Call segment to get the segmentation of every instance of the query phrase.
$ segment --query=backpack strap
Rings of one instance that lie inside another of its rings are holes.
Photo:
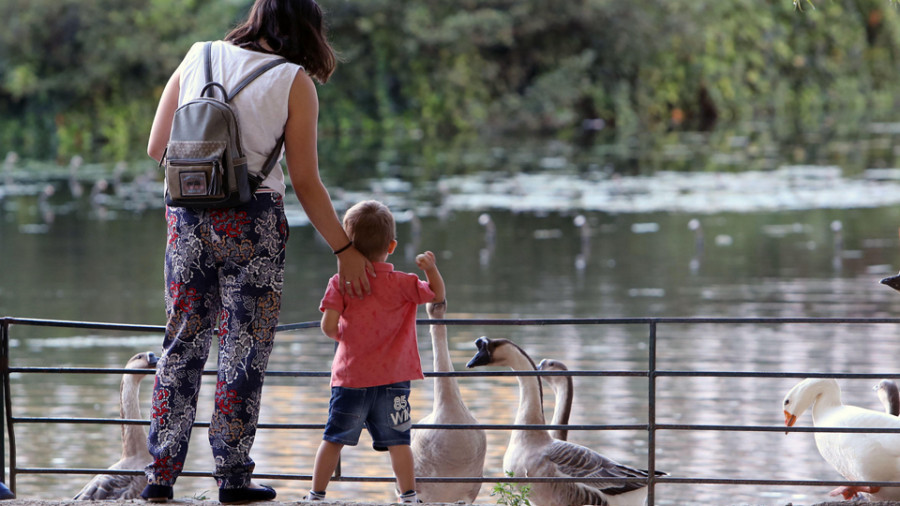
[[[212,88],[217,87],[222,91],[223,97],[227,97],[227,93],[222,85],[219,83],[212,81],[211,56],[211,50],[212,42],[206,42],[204,46],[203,58],[205,73],[205,85],[201,92],[201,96],[207,96],[212,97]]]
[[[265,63],[261,65],[239,83],[230,94],[226,93],[224,88],[218,83],[212,82],[211,57],[211,52],[212,42],[206,42],[204,46],[204,61],[206,81],[203,93],[215,86],[221,89],[225,98],[226,103],[231,102],[238,93],[260,76],[273,68],[288,62],[285,58],[276,59]],[[283,132],[274,148],[267,158],[260,173],[254,173],[250,172],[248,176],[251,186],[251,192],[255,192],[273,169],[283,146],[285,137]]]
[[[238,93],[257,78],[269,70],[277,66],[287,63],[287,59],[282,58],[273,60],[262,65],[256,69],[248,76],[236,86],[234,90],[227,96],[226,101],[231,102]]]
[[[250,181],[252,191],[256,190],[268,176],[276,164],[276,160],[280,153],[284,142],[285,136],[283,133],[278,140],[275,147],[269,155],[266,160],[261,171],[258,173],[248,173],[248,177]]]

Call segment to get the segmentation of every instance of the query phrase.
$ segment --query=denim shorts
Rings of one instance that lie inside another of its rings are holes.
[[[411,411],[409,401],[410,381],[364,388],[332,387],[328,418],[323,439],[330,442],[353,446],[357,445],[364,425],[371,435],[375,449],[382,451],[391,446],[410,444]]]

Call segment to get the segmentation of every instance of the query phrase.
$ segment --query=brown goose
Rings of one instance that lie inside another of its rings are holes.
[[[140,498],[140,493],[148,482],[143,474],[137,475],[104,475],[95,475],[73,499],[78,500],[94,500],[133,499]],[[147,435],[142,425],[122,424],[122,458],[110,467],[111,470],[142,470],[153,460],[147,449]],[[121,382],[120,395],[120,411],[122,419],[141,419],[139,389],[141,380],[147,375],[143,374],[124,374]],[[158,360],[155,354],[148,351],[133,356],[126,364],[126,369],[155,369]]]
[[[626,505],[633,506],[643,505],[647,497],[646,485],[641,482],[628,482],[610,481],[609,478],[647,478],[649,472],[620,464],[588,448],[573,443],[553,439],[547,430],[512,430],[503,461],[503,469],[518,477],[545,477],[584,478],[585,482],[533,482],[529,499],[534,506]],[[507,366],[517,371],[535,371],[534,362],[522,349],[506,339],[490,339],[482,337],[476,340],[478,351],[466,366]],[[542,390],[538,376],[517,376],[520,389],[519,405],[515,420],[516,425],[544,425],[545,421],[542,408]],[[657,470],[656,475],[665,475]]]
[[[573,387],[573,380],[572,376],[560,376],[541,376],[542,380],[547,382],[554,391],[555,397],[555,403],[553,417],[551,423],[553,425],[568,425],[571,412],[574,392]],[[550,359],[543,359],[538,365],[537,370],[546,371],[568,371],[567,365],[559,361]],[[550,431],[551,436],[555,439],[566,441],[568,434],[568,430],[562,429],[555,429]]]
[[[482,477],[486,450],[486,437],[483,430],[471,429],[413,429],[411,437],[411,447],[413,451],[416,477]],[[434,392],[433,411],[417,423],[423,424],[477,424],[478,422],[463,402],[456,377],[434,377]],[[481,488],[481,483],[432,483],[418,481],[418,498],[425,502],[453,503],[459,501],[474,502]],[[435,372],[454,372],[448,347],[446,325],[431,325],[431,331]],[[443,319],[446,312],[446,303],[427,304],[426,309],[431,319]]]

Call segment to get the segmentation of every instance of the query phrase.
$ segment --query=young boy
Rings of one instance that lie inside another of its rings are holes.
[[[445,294],[444,283],[431,251],[416,256],[416,265],[424,271],[427,281],[422,281],[416,275],[392,270],[394,265],[384,262],[397,246],[394,217],[385,205],[376,201],[363,201],[351,207],[344,216],[343,225],[354,246],[374,264],[376,275],[370,279],[371,293],[363,298],[352,298],[348,290],[342,290],[341,280],[337,274],[331,278],[320,306],[323,313],[321,328],[324,334],[338,342],[331,373],[332,390],[327,425],[315,460],[312,487],[306,500],[324,500],[328,483],[336,467],[343,446],[357,444],[363,425],[369,430],[376,450],[389,452],[402,503],[419,503],[416,495],[413,457],[410,445],[410,381],[424,379],[418,352],[415,320],[418,305],[430,302],[443,302]]]

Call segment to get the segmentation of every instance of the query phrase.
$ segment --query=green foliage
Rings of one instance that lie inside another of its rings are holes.
[[[495,484],[491,492],[490,496],[499,496],[497,499],[497,504],[509,506],[530,506],[531,504],[529,497],[531,490],[531,485],[525,485],[520,487],[517,483],[501,482]],[[513,471],[506,471],[507,476],[514,477]]]
[[[0,5],[0,147],[25,152],[33,156],[66,159],[76,154],[91,158],[132,159],[143,150],[156,101],[169,75],[194,39],[219,38],[224,24],[234,19],[243,6],[230,2],[214,2],[170,0],[8,0]],[[16,128],[11,125],[38,124],[38,128]]]
[[[330,36],[343,61],[330,82],[320,88],[322,136],[358,143],[361,137],[378,139],[388,150],[399,143],[494,134],[541,134],[571,140],[585,135],[581,126],[599,118],[621,143],[646,132],[709,131],[717,125],[754,121],[774,122],[783,136],[816,130],[849,135],[868,121],[894,121],[900,94],[900,12],[883,0],[829,0],[799,12],[785,0],[576,0],[555,3],[538,0],[434,0],[427,2],[394,2],[387,0],[321,0],[328,17]],[[253,0],[8,0],[0,3],[0,155],[13,149],[28,157],[65,160],[76,154],[92,160],[142,159],[157,99],[167,79],[194,41],[221,38],[244,14]]]

